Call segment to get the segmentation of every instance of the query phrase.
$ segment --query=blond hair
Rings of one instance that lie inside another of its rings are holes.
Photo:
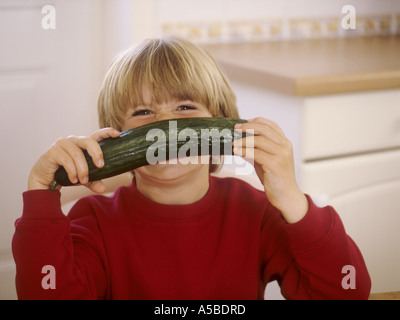
[[[170,97],[180,100],[189,100],[200,103],[207,107],[213,117],[239,117],[236,102],[236,97],[226,77],[210,55],[204,50],[185,40],[177,38],[164,38],[147,40],[137,47],[129,49],[118,56],[107,73],[98,100],[99,127],[113,127],[120,130],[125,115],[128,109],[144,104],[143,97],[143,90],[146,89],[150,92],[153,103],[161,104]]]
[[[182,101],[189,100],[206,106],[213,117],[228,117],[239,118],[236,102],[236,97],[226,77],[214,60],[206,51],[185,40],[173,37],[173,38],[154,39],[146,40],[137,47],[133,47],[120,54],[115,60],[106,75],[98,100],[99,127],[113,127],[120,130],[125,116],[128,109],[144,104],[143,93],[145,89],[151,94],[152,103],[160,104],[166,102],[166,99],[172,98]],[[216,171],[221,165],[210,164],[210,172]]]

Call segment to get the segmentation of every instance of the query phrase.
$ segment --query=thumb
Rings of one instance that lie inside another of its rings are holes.
[[[100,193],[100,194],[105,192],[106,190],[106,188],[104,184],[101,180],[97,180],[99,181],[93,181],[86,184],[85,183],[85,187],[89,188],[92,191],[96,193]]]

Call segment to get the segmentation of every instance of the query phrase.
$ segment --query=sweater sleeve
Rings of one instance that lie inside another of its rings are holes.
[[[106,275],[103,262],[104,256],[100,237],[94,217],[89,214],[78,226],[74,226],[68,217],[63,214],[61,208],[59,191],[34,190],[23,193],[23,214],[15,223],[15,232],[12,243],[12,247],[16,268],[16,286],[19,299],[96,299],[104,296],[106,288]]]
[[[317,207],[308,195],[309,210],[304,218],[295,224],[287,224],[280,215],[279,211],[271,206],[264,222],[261,236],[262,240],[261,252],[262,266],[262,276],[265,283],[276,279],[281,287],[281,292],[286,299],[367,299],[370,293],[371,281],[363,258],[356,244],[346,233],[343,225],[339,216],[333,208],[329,206],[322,208]]]

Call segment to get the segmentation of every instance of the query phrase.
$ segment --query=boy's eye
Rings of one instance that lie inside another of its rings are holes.
[[[181,105],[183,106],[179,106],[178,109],[179,110],[195,110],[196,108],[192,106],[186,105]]]
[[[136,110],[135,113],[134,111],[132,115],[134,116],[138,116],[147,115],[151,114],[151,111],[146,109],[141,109],[143,110]]]

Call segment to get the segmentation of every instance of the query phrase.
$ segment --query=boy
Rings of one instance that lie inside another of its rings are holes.
[[[71,181],[80,183],[99,193],[105,190],[102,181],[88,182],[88,168],[81,149],[86,149],[98,167],[102,167],[104,162],[98,141],[108,137],[118,137],[119,132],[159,120],[192,117],[238,117],[235,96],[226,78],[210,56],[199,48],[184,40],[172,38],[144,42],[139,48],[127,50],[117,58],[107,75],[99,97],[99,122],[102,129],[87,137],[72,136],[58,140],[35,164],[28,179],[28,190],[24,194],[24,210],[21,218],[17,220],[13,248],[17,269],[17,291],[20,299],[261,299],[268,281],[278,280],[284,296],[289,299],[367,299],[371,283],[362,256],[354,242],[347,236],[338,215],[332,207],[317,208],[310,198],[299,190],[295,178],[291,145],[277,124],[265,118],[253,119],[235,128],[255,131],[253,146],[244,138],[234,143],[234,154],[241,156],[251,155],[258,175],[264,187],[264,193],[235,178],[212,178],[209,173],[217,170],[216,166],[205,161],[148,165],[135,170],[132,185],[119,188],[111,198],[97,195],[84,198],[77,202],[66,218],[60,210],[60,192],[48,190],[58,166],[64,166]],[[56,289],[46,290],[41,286],[42,267],[51,265],[56,272]],[[348,290],[342,287],[342,267],[352,265],[356,271],[356,287]]]

